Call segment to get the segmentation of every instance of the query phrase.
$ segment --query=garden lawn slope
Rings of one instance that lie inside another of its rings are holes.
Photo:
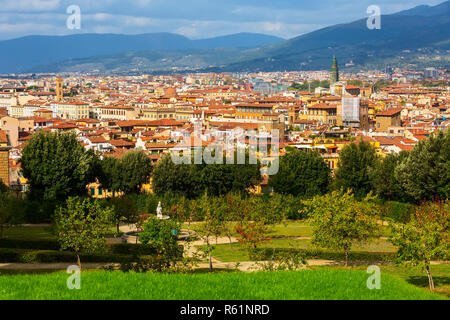
[[[342,270],[322,270],[308,270],[293,272],[226,273],[204,274],[139,274],[101,271],[81,273],[81,290],[67,290],[66,281],[69,275],[64,273],[29,275],[0,276],[0,300],[7,299],[89,299],[184,300],[240,300],[249,299],[262,300],[266,299],[289,300],[309,299],[313,300],[334,299],[446,299],[444,297],[410,285],[398,279],[382,274],[380,290],[369,290],[366,285],[369,274],[360,271]]]

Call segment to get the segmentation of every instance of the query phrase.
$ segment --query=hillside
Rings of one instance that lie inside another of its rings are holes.
[[[190,40],[182,36],[171,34],[151,34],[131,36],[119,35],[82,35],[63,37],[28,37],[0,43],[0,72],[97,72],[130,73],[198,71],[225,72],[307,70],[328,69],[333,55],[337,56],[342,68],[346,65],[357,70],[361,68],[382,68],[386,65],[426,67],[427,66],[450,67],[450,9],[450,0],[436,6],[421,6],[394,14],[381,16],[381,30],[368,30],[365,19],[328,27],[282,42],[279,38],[257,34],[239,34],[202,40]],[[24,39],[28,46],[24,49]]]
[[[116,54],[133,51],[162,51],[197,50],[223,48],[248,48],[271,45],[282,41],[283,39],[277,37],[262,34],[242,33],[200,40],[192,40],[180,35],[168,33],[151,33],[136,35],[102,34],[82,34],[66,36],[29,36],[0,42],[0,73],[13,73],[26,72],[38,66],[43,66],[61,61]]]

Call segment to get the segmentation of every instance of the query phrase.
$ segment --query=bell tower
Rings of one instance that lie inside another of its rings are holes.
[[[339,72],[338,63],[336,57],[337,56],[333,56],[331,69],[330,76],[330,85],[332,85],[339,81]]]
[[[56,87],[57,101],[60,102],[62,101],[63,97],[63,79],[59,77],[56,80]]]

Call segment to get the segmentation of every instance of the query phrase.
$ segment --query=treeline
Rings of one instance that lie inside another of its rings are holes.
[[[130,151],[120,159],[98,155],[91,151],[86,151],[73,133],[38,133],[28,142],[23,151],[21,164],[24,176],[28,180],[29,190],[22,201],[1,191],[3,200],[2,211],[14,211],[14,217],[23,216],[24,220],[34,222],[50,220],[55,208],[72,196],[87,196],[86,186],[92,182],[99,181],[103,189],[111,191],[113,198],[139,194],[143,185],[150,182],[156,198],[184,198],[190,200],[198,199],[206,193],[211,197],[220,197],[232,193],[248,198],[261,182],[260,163],[254,164],[245,163],[240,165],[214,164],[174,164],[170,155],[163,157],[155,166],[142,151]],[[412,151],[381,157],[369,142],[360,140],[346,146],[340,153],[339,166],[334,176],[323,158],[317,152],[293,150],[280,158],[278,173],[270,177],[268,182],[276,194],[282,195],[287,206],[291,198],[306,199],[335,190],[351,190],[356,197],[361,199],[370,193],[377,195],[382,201],[395,201],[401,203],[418,204],[425,200],[448,199],[450,191],[450,130],[433,134],[427,139],[418,142]]]

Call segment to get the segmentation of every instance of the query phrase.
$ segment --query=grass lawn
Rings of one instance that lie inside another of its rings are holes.
[[[307,250],[317,252],[318,258],[330,259],[337,255],[342,255],[343,260],[343,253],[332,250],[327,250],[313,247],[310,239],[282,239],[276,238],[260,245],[260,249],[264,249],[270,253],[271,249],[276,249]],[[212,253],[214,257],[223,262],[228,262],[249,261],[251,260],[246,249],[240,243],[232,243],[234,245],[226,244],[213,245],[213,249]],[[371,244],[361,245],[356,244],[352,249],[350,255],[350,259],[356,258],[364,254],[368,256],[375,256],[379,253],[385,254],[394,252],[394,247],[388,242],[384,240],[380,240]],[[206,250],[206,246],[202,246],[202,250]],[[333,254],[333,256],[328,257],[328,254]],[[211,242],[214,244],[214,240]]]
[[[271,237],[277,238],[286,237],[312,237],[312,226],[308,222],[302,221],[287,220],[282,223],[275,225],[269,235]],[[387,226],[382,226],[382,235],[386,237],[390,235],[390,228]],[[195,231],[199,229],[201,222],[196,222],[190,224],[190,229]],[[184,223],[182,228],[187,229],[188,228],[188,224]],[[237,223],[232,223],[230,224],[234,225]],[[237,235],[237,233],[234,234]]]
[[[227,273],[199,274],[143,274],[99,271],[91,272],[83,272],[81,276],[81,290],[68,290],[66,286],[68,275],[64,273],[59,273],[32,275],[8,275],[0,276],[0,300],[17,299],[41,300],[50,299],[122,299],[145,300],[243,300],[247,299],[262,300],[268,299],[287,300],[321,300],[325,299],[352,300],[366,299],[370,300],[397,299],[403,300],[412,299],[445,299],[445,296],[431,293],[392,276],[382,273],[381,278],[382,286],[380,290],[369,290],[365,284],[369,276],[365,271],[320,269],[291,272]]]
[[[56,240],[55,235],[51,231],[51,227],[43,226],[28,226],[24,227],[20,226],[21,227],[10,227],[4,228],[3,233],[3,238],[8,239],[20,240],[35,241],[46,240],[44,241],[51,240]]]
[[[421,269],[395,265],[380,265],[381,273],[386,273],[394,277],[421,288],[427,289],[429,285],[428,282],[428,278],[425,272]],[[430,269],[432,274],[435,285],[435,292],[445,295],[450,299],[450,264],[439,264],[437,265],[431,265]],[[340,266],[329,266],[325,267],[319,266],[311,266],[310,268],[314,270],[326,269],[337,270],[346,270],[350,269]],[[365,271],[368,266],[352,266],[350,270],[356,270]]]

